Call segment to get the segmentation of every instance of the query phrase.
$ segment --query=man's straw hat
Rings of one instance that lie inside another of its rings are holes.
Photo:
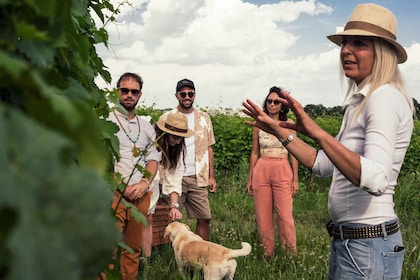
[[[404,48],[396,41],[397,27],[397,20],[391,11],[379,5],[368,3],[370,4],[361,4],[357,5],[346,24],[343,32],[327,36],[328,39],[340,46],[343,36],[371,36],[380,38],[391,44],[395,48],[398,59],[398,63],[404,63],[407,59],[407,54]]]
[[[161,130],[170,134],[182,137],[189,137],[193,135],[193,131],[192,130],[188,128],[188,121],[186,116],[182,114],[178,113],[169,113],[166,115],[161,116],[157,123],[157,125]]]

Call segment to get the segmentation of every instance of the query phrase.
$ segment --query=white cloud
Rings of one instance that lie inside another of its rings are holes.
[[[143,101],[147,106],[156,103],[155,108],[170,108],[176,106],[176,100],[174,96],[176,82],[185,77],[192,79],[196,85],[197,93],[196,104],[201,107],[230,108],[239,108],[246,97],[259,102],[264,99],[269,88],[274,85],[282,86],[291,91],[302,104],[323,104],[327,106],[341,105],[345,95],[340,86],[338,74],[338,47],[332,44],[325,38],[325,34],[319,34],[317,41],[309,40],[297,32],[304,27],[310,32],[317,32],[315,24],[320,17],[327,17],[333,12],[332,8],[325,5],[320,1],[281,1],[277,4],[255,5],[237,0],[160,0],[140,1],[131,1],[132,6],[123,5],[117,18],[118,24],[108,24],[110,49],[97,48],[113,78],[113,84],[107,86],[98,81],[99,86],[114,87],[117,79],[123,73],[128,71],[140,73],[145,80]],[[401,68],[418,89],[420,44],[414,44],[408,48],[409,61]],[[296,55],[296,50],[305,48],[307,55]]]

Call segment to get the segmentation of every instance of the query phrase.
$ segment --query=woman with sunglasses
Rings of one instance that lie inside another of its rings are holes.
[[[277,218],[278,235],[283,249],[292,252],[294,255],[297,251],[296,244],[296,232],[292,213],[293,207],[293,197],[298,193],[298,161],[292,156],[290,156],[290,164],[288,151],[282,144],[277,137],[254,126],[252,141],[253,145],[251,154],[248,180],[246,188],[248,192],[254,199],[255,211],[260,242],[263,248],[266,259],[270,260],[274,257],[275,241],[275,235],[273,211],[274,206]],[[291,121],[287,116],[289,109],[286,105],[282,105],[280,101],[283,96],[279,87],[273,86],[270,90],[264,102],[263,107],[264,112],[276,121]],[[295,133],[291,129],[290,134]]]
[[[413,131],[413,115],[415,111],[413,99],[406,90],[398,64],[403,63],[407,60],[407,54],[403,46],[396,41],[397,20],[390,10],[375,4],[360,4],[354,9],[343,31],[326,37],[334,43],[340,46],[340,74],[343,80],[348,82],[348,90],[345,102],[345,113],[340,131],[335,137],[327,133],[312,120],[298,101],[285,92],[282,104],[289,105],[296,117],[296,122],[292,124],[279,121],[274,121],[249,99],[243,103],[245,107],[244,112],[255,120],[246,124],[257,126],[276,135],[282,141],[287,141],[291,128],[312,139],[319,145],[321,149],[316,149],[297,137],[288,141],[287,149],[306,167],[318,176],[332,177],[328,200],[328,209],[332,219],[327,225],[328,232],[331,237],[328,279],[354,280],[361,279],[401,279],[404,256],[405,251],[398,216],[394,208],[394,194],[397,186],[398,178]]]

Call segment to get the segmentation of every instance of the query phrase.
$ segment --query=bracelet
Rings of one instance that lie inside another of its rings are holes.
[[[285,141],[282,142],[283,147],[286,147],[291,141],[292,143],[292,141],[295,137],[295,135],[294,134],[290,134]]]
[[[148,185],[148,189],[150,187],[150,183],[147,181],[149,180],[147,180],[143,177],[140,182],[142,181],[146,182],[146,184]]]

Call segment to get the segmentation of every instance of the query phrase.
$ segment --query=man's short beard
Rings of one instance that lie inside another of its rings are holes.
[[[138,103],[133,104],[132,106],[128,106],[124,104],[121,102],[120,101],[120,105],[124,107],[128,112],[130,112],[134,111],[137,104]]]
[[[180,109],[181,108],[186,110],[189,109],[193,107],[193,102],[191,102],[189,106],[185,106],[182,102],[179,102]]]

